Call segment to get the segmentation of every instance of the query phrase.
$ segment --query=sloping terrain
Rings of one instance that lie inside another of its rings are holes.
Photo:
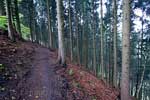
[[[7,100],[16,99],[18,95],[18,93],[17,88],[20,81],[26,77],[26,75],[30,72],[31,66],[30,60],[31,62],[33,54],[34,52],[34,48],[30,45],[29,47],[28,43],[20,42],[19,41],[15,43],[14,43],[11,41],[5,36],[2,36],[1,34],[0,39],[0,100]]]
[[[1,70],[0,79],[1,85],[0,90],[0,100],[65,100],[64,89],[62,88],[63,84],[62,83],[63,81],[61,77],[55,73],[54,69],[54,59],[51,59],[51,53],[48,49],[29,42],[23,42],[19,41],[15,42],[14,43],[4,36],[0,36],[0,58]]]
[[[68,64],[67,69],[64,69],[66,68],[57,71],[57,73],[61,73],[61,75],[67,79],[69,84],[69,88],[70,87],[68,92],[69,96],[68,98],[72,98],[68,100],[116,100],[119,96],[119,90],[116,89],[110,86],[101,80],[100,80],[93,75],[83,70],[78,66],[72,65],[73,64]]]
[[[107,84],[97,78],[93,75],[83,70],[79,67],[68,63],[66,68],[64,68],[55,63],[56,62],[57,54],[55,50],[55,52],[43,47],[37,44],[25,41],[19,41],[13,42],[3,35],[0,35],[0,100],[115,100],[119,95],[119,91],[111,87]]]

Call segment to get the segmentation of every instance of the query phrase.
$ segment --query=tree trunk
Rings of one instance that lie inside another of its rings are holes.
[[[137,93],[139,82],[139,78],[140,74],[139,76],[140,72],[140,40],[138,41],[138,45],[137,56],[138,56],[137,59],[137,67],[138,65],[136,75],[136,81],[135,92],[134,96],[136,99]]]
[[[114,0],[114,5],[113,3],[114,8],[113,6],[114,12],[114,27],[113,25],[114,30],[113,41],[113,46],[114,54],[113,52],[114,56],[114,60],[113,58],[114,62],[114,65],[113,74],[114,72],[113,77],[113,84],[116,88],[117,86],[117,7],[116,0]]]
[[[77,14],[77,12],[75,16],[76,18],[76,31],[75,31],[77,36],[76,37],[77,49],[77,61],[80,67],[81,63],[80,60],[80,56],[79,43],[79,28],[78,24],[79,20]]]
[[[92,27],[93,39],[93,67],[95,75],[96,75],[96,71],[97,73],[96,68],[96,50],[95,37],[95,23],[96,23],[94,15],[94,0],[92,3],[92,8],[91,6],[92,10],[92,21],[93,19],[92,23]]]
[[[14,40],[13,33],[13,27],[11,15],[10,4],[11,6],[11,0],[6,0],[6,13],[8,20],[8,37],[12,40]]]
[[[82,5],[82,9],[83,17],[84,21],[83,19],[82,32],[82,42],[83,40],[82,45],[83,45],[82,48],[82,64],[86,67],[84,68],[88,68],[88,31],[89,33],[88,28],[88,21],[87,17],[86,13],[87,15],[86,7],[87,5],[85,0]]]
[[[63,27],[64,29],[63,23],[62,10],[61,12],[62,8],[62,0],[56,0],[57,9],[57,13],[58,27],[58,41],[59,51],[58,55],[59,53],[58,57],[58,61],[60,61],[60,64],[64,65],[65,63],[65,56],[64,41],[64,31]]]
[[[138,99],[139,97],[140,92],[142,87],[144,78],[146,67],[146,59],[145,59],[144,63],[145,61],[144,66],[142,73],[139,86],[138,86],[136,98]]]
[[[29,24],[30,32],[31,38],[32,43],[34,39],[33,36],[34,33],[33,33],[32,20],[32,15],[30,14],[29,17],[29,21],[30,19]],[[32,13],[30,11],[32,10],[29,9],[29,12]]]
[[[123,32],[123,42],[122,47],[123,45],[122,50],[122,73],[121,88],[121,100],[130,100],[129,89],[129,71],[130,59],[130,55],[129,57],[130,53],[130,0],[123,0],[123,28],[122,26]]]
[[[0,3],[0,16],[4,16],[5,14],[5,9],[4,4],[4,0],[1,0]]]
[[[29,20],[29,25],[30,29],[31,37],[32,42],[36,40],[35,26],[35,22],[36,24],[35,19],[35,13],[34,4],[33,0],[31,0],[29,6],[29,14],[30,12],[29,16],[30,22]]]
[[[137,84],[138,82],[137,86],[137,90],[135,94],[136,94],[136,98],[138,99],[139,97],[140,91],[142,87],[144,76],[146,65],[146,60],[148,59],[144,59],[144,61],[143,60],[144,56],[143,58],[143,45],[144,31],[143,33],[144,22],[143,18],[144,16],[144,12],[143,14],[144,10],[142,13],[142,29],[141,33],[140,46],[140,54],[141,58],[140,63],[140,67],[139,68],[143,66],[144,66],[143,69],[142,74],[140,79],[138,79],[138,80]],[[144,62],[144,64],[142,63]],[[140,81],[139,82],[139,80],[140,80]]]
[[[100,6],[101,10],[100,8],[101,19],[100,17],[101,25],[100,23],[101,31],[100,29],[101,37],[101,78],[104,78],[104,53],[103,48],[104,50],[104,44],[103,46],[104,42],[103,38],[104,40],[103,31],[103,4],[102,0],[100,0]]]
[[[50,11],[50,4],[49,0],[46,0],[47,4],[46,2],[47,6],[47,11],[48,25],[48,32],[49,36],[48,34],[49,38],[49,44],[50,48],[54,47],[51,45],[53,44],[52,41],[53,43],[52,39],[52,35],[51,24]]]
[[[18,9],[18,0],[14,0],[15,9],[15,13],[16,21],[17,30],[20,36],[21,36],[21,32],[20,21]]]
[[[70,0],[68,0],[69,4],[69,27],[70,39],[70,57],[72,62],[73,60],[73,45],[72,38],[73,40],[72,35],[72,27],[71,14],[71,5],[70,7],[71,3],[70,5]]]
[[[29,26],[30,30],[31,40],[33,43],[33,34],[32,23],[31,14],[30,16]]]
[[[93,65],[95,76],[97,71],[96,68],[96,50],[95,37],[95,33],[93,33]]]

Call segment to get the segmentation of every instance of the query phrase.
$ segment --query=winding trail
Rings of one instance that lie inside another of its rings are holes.
[[[36,46],[35,55],[32,64],[32,68],[30,74],[25,82],[25,86],[27,87],[24,87],[25,89],[22,95],[25,93],[25,96],[22,97],[25,97],[20,99],[30,100],[65,100],[63,96],[62,95],[63,90],[62,89],[62,78],[55,73],[54,59],[51,57],[52,53],[50,50],[39,46],[37,48]]]

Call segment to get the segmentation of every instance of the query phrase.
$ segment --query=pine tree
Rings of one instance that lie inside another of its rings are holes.
[[[130,57],[130,0],[123,0],[123,25],[122,32],[123,30],[123,35],[122,39],[123,37],[122,50],[122,72],[121,76],[122,74],[121,85],[121,100],[130,100],[129,91],[129,71],[130,59],[129,55]]]
[[[63,19],[62,14],[63,14],[62,11],[62,0],[56,0],[57,9],[57,13],[58,27],[58,43],[59,49],[58,56],[58,60],[60,63],[60,64],[64,65],[65,63],[65,56],[64,41],[64,35],[63,37],[64,33]]]
[[[113,32],[114,33],[113,38],[113,46],[114,54],[113,52],[114,56],[114,60],[113,58],[114,61],[113,64],[114,62],[114,67],[113,74],[114,72],[113,77],[113,84],[116,88],[117,86],[117,7],[116,0],[113,0],[113,9],[114,13],[113,16],[114,14],[114,19]]]
[[[8,37],[12,40],[14,40],[13,31],[12,17],[11,14],[12,13],[10,8],[11,2],[11,0],[5,0],[6,4],[6,13],[8,20]]]
[[[104,35],[103,30],[103,4],[102,0],[100,0],[100,9],[101,7],[100,11],[100,15],[101,15],[100,19],[101,23],[100,26],[101,30],[100,28],[101,40],[101,77],[104,78],[104,53],[103,48],[104,50],[104,43],[103,45],[104,41],[104,39],[103,41],[104,37],[103,33]]]
[[[51,45],[53,44],[52,39],[52,35],[51,24],[50,11],[50,1],[48,0],[46,0],[47,12],[48,26],[48,30],[49,34],[48,32],[49,36],[49,42],[50,48],[54,47]]]
[[[16,21],[17,30],[20,36],[21,36],[21,30],[20,21],[18,9],[18,0],[14,0],[15,11],[15,15]]]
[[[69,37],[70,41],[69,40],[70,44],[70,56],[72,62],[73,60],[73,42],[72,38],[73,40],[72,31],[72,27],[71,14],[71,4],[70,0],[68,0],[69,6],[69,12],[68,10],[69,16],[69,29],[70,39]]]
[[[4,0],[0,0],[0,16],[5,15],[5,9],[4,4]]]

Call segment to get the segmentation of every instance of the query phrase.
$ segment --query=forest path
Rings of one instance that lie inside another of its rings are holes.
[[[35,50],[35,55],[33,59],[32,66],[34,68],[32,68],[29,76],[26,81],[25,86],[26,86],[25,89],[26,96],[23,98],[26,98],[28,100],[63,100],[62,94],[62,81],[61,77],[56,74],[54,70],[55,70],[55,68],[54,64],[55,60],[51,57],[52,53],[49,49],[38,46]]]

